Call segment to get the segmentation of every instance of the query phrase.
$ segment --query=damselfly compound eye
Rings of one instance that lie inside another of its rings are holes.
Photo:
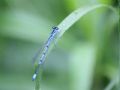
[[[58,30],[60,28],[56,27],[52,27],[53,30]]]

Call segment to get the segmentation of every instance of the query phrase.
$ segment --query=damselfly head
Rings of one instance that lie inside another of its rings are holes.
[[[53,30],[58,30],[60,28],[56,27],[52,27]]]
[[[59,31],[59,28],[57,27],[52,27],[53,30],[52,30],[51,34],[55,33]]]

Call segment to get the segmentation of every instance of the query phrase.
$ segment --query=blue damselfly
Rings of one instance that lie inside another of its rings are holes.
[[[39,61],[36,69],[35,68],[35,72],[32,78],[33,82],[35,80],[39,71],[40,65],[42,65],[45,60],[46,56],[52,41],[56,38],[55,37],[59,32],[60,31],[58,27],[54,27],[53,26],[52,31],[48,39],[45,43],[43,47]],[[39,50],[38,52],[33,59],[34,59],[35,62],[35,59],[39,56],[40,52]]]

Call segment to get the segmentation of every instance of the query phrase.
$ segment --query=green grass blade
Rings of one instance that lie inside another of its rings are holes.
[[[40,66],[40,69],[35,82],[35,90],[41,90],[41,86],[42,74],[42,66]]]
[[[104,7],[109,9],[116,13],[116,17],[117,15],[117,14],[116,10],[112,7],[111,6],[102,4],[97,4],[99,5],[86,6],[78,9],[74,11],[63,20],[58,26],[58,27],[61,31],[58,38],[62,36],[64,32],[70,28],[73,24],[79,20],[80,20],[80,18],[84,16],[88,13],[92,11],[97,9],[102,8]]]
[[[116,10],[112,7],[107,5],[101,4],[97,4],[99,5],[86,6],[78,9],[74,11],[63,20],[58,26],[58,27],[60,30],[60,32],[56,39],[57,42],[60,38],[65,32],[67,30],[75,23],[79,20],[80,20],[80,18],[84,16],[90,12],[97,9],[104,7],[109,9],[116,13]],[[37,79],[36,80],[36,85],[35,90],[40,90],[40,82],[41,76],[41,72],[40,70],[40,74],[39,74]],[[52,45],[51,48],[52,50]]]

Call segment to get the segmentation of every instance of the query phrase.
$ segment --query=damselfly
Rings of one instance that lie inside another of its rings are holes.
[[[40,65],[42,65],[45,60],[46,56],[52,41],[56,38],[55,37],[59,32],[60,31],[58,27],[54,27],[53,26],[52,31],[47,41],[46,40],[44,47],[43,45],[43,50],[42,50],[40,58],[36,69],[34,74],[32,78],[33,82],[35,80],[39,71]],[[34,60],[39,56],[40,51],[35,55]]]

